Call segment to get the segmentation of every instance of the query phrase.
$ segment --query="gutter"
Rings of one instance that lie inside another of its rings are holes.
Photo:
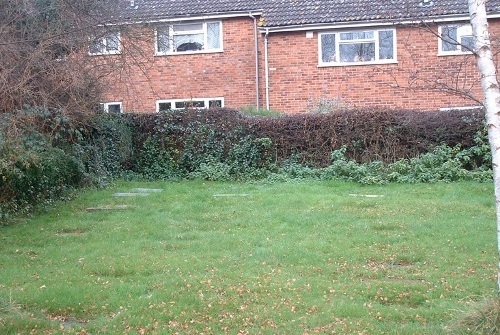
[[[119,25],[131,25],[135,24],[156,23],[180,22],[185,21],[208,20],[213,19],[234,18],[238,17],[253,16],[263,15],[261,10],[256,11],[245,11],[223,12],[218,13],[218,12],[204,14],[186,15],[176,15],[169,17],[156,17],[158,18],[150,17],[137,17],[139,18],[127,17],[123,18],[123,20]],[[121,20],[119,18],[115,20]]]
[[[258,33],[257,20],[255,16],[250,12],[249,17],[253,19],[254,29],[254,41],[255,63],[255,71],[256,101],[256,106],[257,112],[260,108],[260,91],[259,70],[259,66],[258,45]]]

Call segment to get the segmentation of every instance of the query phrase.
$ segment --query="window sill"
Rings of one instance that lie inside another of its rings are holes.
[[[117,51],[117,52],[98,53],[88,53],[89,56],[105,56],[120,55],[121,53],[121,51]]]
[[[158,57],[165,56],[177,56],[188,55],[203,54],[207,54],[222,53],[225,51],[221,49],[222,50],[202,50],[198,51],[178,52],[157,52],[153,55],[156,56],[160,56]]]
[[[455,52],[442,52],[438,53],[437,57],[455,56],[460,56],[473,55],[473,53],[471,52],[453,51]]]
[[[480,110],[484,107],[483,106],[477,105],[475,106],[469,106],[451,107],[442,107],[441,106],[440,111],[459,111],[476,110]]]
[[[399,62],[396,60],[392,60],[388,61],[381,61],[361,62],[355,62],[335,63],[319,63],[318,66],[319,68],[326,67],[337,67],[356,66],[360,66],[381,65],[396,64]]]

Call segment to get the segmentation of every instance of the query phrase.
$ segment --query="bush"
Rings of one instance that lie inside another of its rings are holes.
[[[28,212],[37,206],[51,203],[55,200],[65,197],[74,189],[87,185],[103,186],[112,178],[120,175],[132,158],[132,132],[127,120],[118,117],[99,115],[88,119],[84,125],[62,115],[59,111],[33,108],[27,108],[10,114],[6,113],[0,115],[0,220],[14,213]]]
[[[48,112],[33,109],[21,112],[16,115],[2,115],[2,126],[0,130],[2,139],[0,157],[0,218],[4,217],[13,212],[25,211],[38,204],[50,203],[68,190],[81,184],[84,178],[84,172],[80,163],[75,157],[69,155],[62,149],[53,146],[53,142],[57,142],[56,136],[49,137],[41,132],[41,128],[48,127],[48,123],[31,123],[35,120],[40,121],[48,117]],[[60,134],[59,128],[51,128],[53,134]]]
[[[491,180],[491,156],[481,116],[474,111],[447,113],[368,111],[348,111],[340,108],[328,113],[273,117],[247,116],[236,111],[223,109],[172,111],[157,114],[93,115],[77,122],[57,111],[29,108],[0,116],[0,217],[31,208],[38,204],[49,203],[75,188],[87,185],[105,186],[116,177],[174,180],[189,178],[201,178],[209,180],[252,180],[259,179],[289,181],[306,178],[319,180],[342,179],[368,184],[395,182],[409,183],[466,180]]]

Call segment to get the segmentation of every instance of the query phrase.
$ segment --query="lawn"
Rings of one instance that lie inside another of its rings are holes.
[[[178,183],[158,182],[154,183],[120,182],[110,189],[86,191],[73,201],[57,205],[47,212],[16,224],[0,227],[0,334],[373,334],[445,334],[447,325],[463,311],[473,309],[475,303],[496,294],[497,251],[493,186],[488,183],[467,183],[367,186],[345,182],[306,182],[269,184],[190,181]],[[145,196],[112,196],[118,192],[138,192],[134,188],[163,189]]]

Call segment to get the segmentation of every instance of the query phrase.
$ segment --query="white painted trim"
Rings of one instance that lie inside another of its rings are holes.
[[[120,114],[124,113],[123,112],[123,103],[120,101],[115,101],[113,102],[107,102],[101,103],[102,108],[105,113],[109,113],[109,106],[112,105],[119,105],[120,107]]]
[[[160,112],[159,108],[159,104],[162,103],[169,103],[173,106],[171,106],[171,110],[182,110],[185,108],[175,108],[175,103],[178,102],[202,101],[205,103],[205,107],[200,107],[200,109],[208,109],[209,107],[209,102],[215,100],[220,100],[221,102],[221,106],[219,107],[224,107],[224,97],[211,97],[207,98],[196,98],[174,99],[166,99],[156,100],[156,112]]]
[[[189,16],[182,16],[174,17],[159,19],[141,19],[133,21],[126,21],[122,23],[116,24],[106,24],[106,26],[121,25],[144,24],[146,23],[151,24],[158,23],[179,22],[183,22],[198,21],[219,19],[232,18],[245,17],[249,18],[249,15],[260,16],[262,15],[262,10],[255,11],[234,12],[222,13],[214,13],[205,15]]]
[[[375,55],[378,55],[379,51],[379,37],[378,33],[381,31],[390,30],[393,32],[393,59],[379,59],[371,61],[349,62],[323,62],[322,58],[321,37],[323,35],[331,34],[335,34],[335,49],[340,50],[340,44],[342,44],[339,37],[341,33],[346,33],[360,31],[369,31],[365,29],[337,30],[331,31],[323,31],[318,34],[317,42],[318,44],[318,67],[327,67],[350,66],[376,65],[387,64],[398,64],[397,55],[397,32],[395,28],[391,27],[375,29],[368,29],[371,31],[375,32],[373,39],[365,39],[367,40],[360,39],[355,42],[361,42],[366,41],[371,43],[374,42],[375,44]]]
[[[121,54],[122,50],[122,46],[121,33],[120,31],[110,31],[105,34],[99,38],[99,40],[107,40],[105,39],[115,33],[117,34],[118,42],[119,42],[118,49],[119,50],[114,50],[102,52],[97,52],[95,53],[91,52],[91,44],[97,39],[92,37],[89,37],[88,55],[92,56],[113,55],[117,55]],[[106,43],[103,44],[106,46]]]
[[[446,56],[469,55],[474,54],[470,51],[463,51],[459,48],[455,50],[451,51],[443,51],[442,48],[443,42],[442,37],[442,28],[445,26],[451,27],[454,26],[457,28],[457,39],[459,40],[463,36],[472,36],[472,28],[470,23],[459,23],[457,24],[452,24],[444,25],[442,24],[438,26],[438,56],[441,57]],[[461,34],[460,31],[463,30],[469,30],[467,29],[460,29],[465,27],[470,28],[470,34]],[[455,42],[459,43],[459,41]]]
[[[155,35],[155,56],[171,56],[180,55],[195,54],[216,53],[220,53],[224,51],[223,44],[223,24],[221,20],[216,20],[212,21],[194,21],[190,23],[196,23],[198,22],[202,24],[204,37],[204,42],[207,42],[208,34],[208,27],[207,29],[209,23],[219,23],[220,30],[219,39],[220,48],[214,49],[208,49],[188,51],[184,51],[178,52],[170,51],[164,52],[158,51],[158,27],[155,27],[154,31]],[[169,30],[169,42],[170,46],[169,49],[171,50],[173,46],[173,40],[174,34],[173,29],[171,24],[166,24],[162,27],[167,27]]]
[[[451,107],[443,107],[438,110],[442,111],[446,111],[461,110],[470,110],[481,109],[484,107],[480,105],[477,106],[469,106]]]
[[[394,64],[398,64],[398,60],[391,60],[389,61],[380,61],[360,62],[352,62],[332,63],[322,63],[318,64],[317,68],[334,67],[355,66],[368,66],[377,65]]]

